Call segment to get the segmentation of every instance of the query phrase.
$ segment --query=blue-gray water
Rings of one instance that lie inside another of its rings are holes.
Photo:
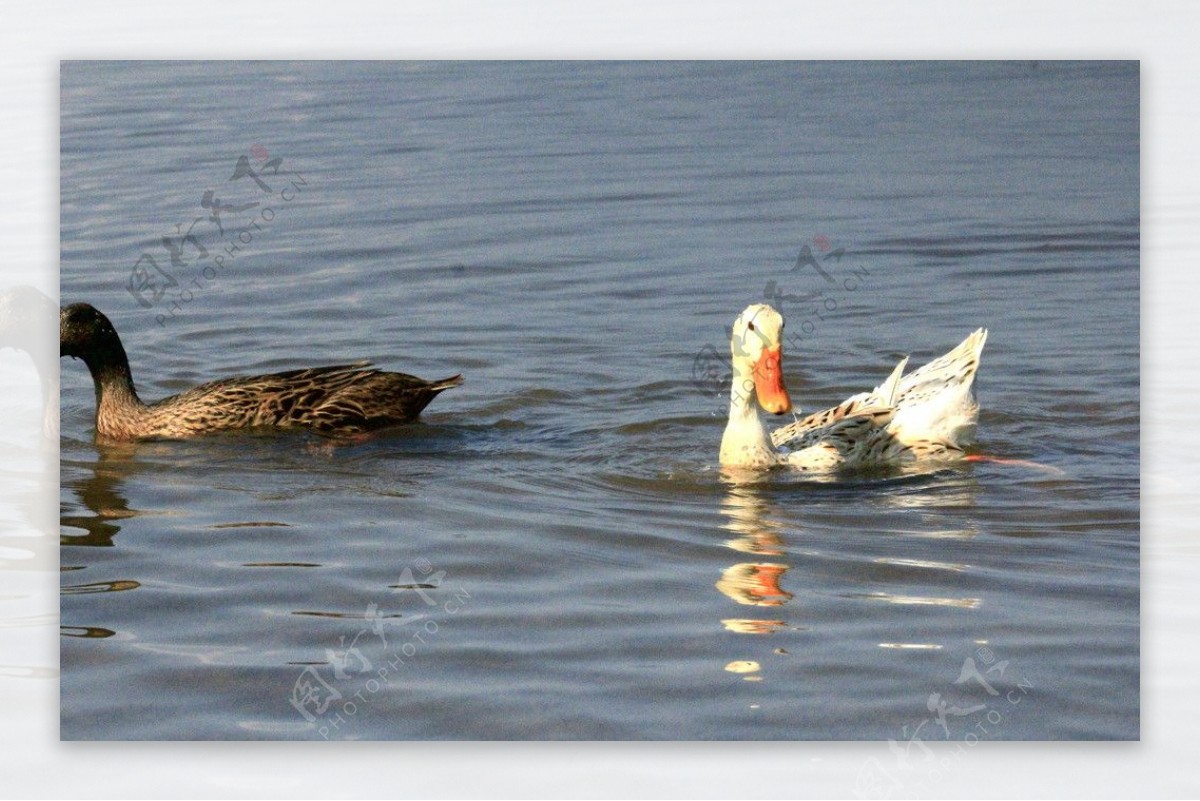
[[[62,361],[62,737],[67,738],[586,738],[892,739],[916,756],[923,740],[1137,738],[1139,730],[1139,211],[1138,68],[1132,63],[448,63],[64,64],[62,70],[62,302],[89,301],[110,315],[124,339],[143,398],[154,399],[215,377],[361,359],[432,379],[463,372],[467,383],[438,397],[419,423],[375,442],[333,449],[313,437],[240,435],[113,448],[93,442],[93,391],[82,362]],[[705,355],[728,353],[727,329],[738,310],[769,295],[789,320],[783,363],[795,403],[812,411],[876,384],[905,353],[918,365],[986,325],[978,453],[1026,463],[983,462],[929,476],[814,482],[775,471],[745,485],[724,480],[715,462],[726,408]],[[830,279],[797,258],[806,246]]]

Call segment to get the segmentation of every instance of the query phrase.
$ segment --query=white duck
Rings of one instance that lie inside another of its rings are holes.
[[[871,391],[855,395],[835,407],[819,412],[767,434],[754,405],[754,397],[766,411],[779,415],[792,409],[781,368],[783,317],[770,305],[758,304],[747,307],[734,322],[731,339],[733,377],[729,420],[722,439],[720,454],[721,466],[755,468],[783,464],[809,471],[895,466],[926,460],[949,460],[962,457],[974,433],[978,412],[972,386],[988,331],[979,328],[951,352],[902,377],[907,358],[902,360],[883,383]]]

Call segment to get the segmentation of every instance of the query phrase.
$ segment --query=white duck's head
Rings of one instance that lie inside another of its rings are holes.
[[[731,334],[731,346],[733,377],[733,396],[736,401],[739,397],[748,405],[752,403],[750,395],[756,395],[759,404],[765,411],[778,415],[791,411],[791,402],[783,378],[781,362],[782,358],[782,346],[781,342],[784,320],[778,311],[766,304],[754,304],[746,308],[734,321]]]

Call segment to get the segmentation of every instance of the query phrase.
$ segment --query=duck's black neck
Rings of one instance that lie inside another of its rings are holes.
[[[114,336],[101,347],[84,354],[82,358],[88,367],[94,381],[98,412],[107,405],[130,406],[144,406],[139,398],[134,385],[126,353],[119,339]]]

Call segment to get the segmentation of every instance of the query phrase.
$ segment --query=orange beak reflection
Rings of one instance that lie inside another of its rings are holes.
[[[791,401],[784,383],[781,366],[782,353],[781,346],[765,349],[754,366],[753,373],[758,400],[763,409],[774,414],[782,414],[791,410]]]

